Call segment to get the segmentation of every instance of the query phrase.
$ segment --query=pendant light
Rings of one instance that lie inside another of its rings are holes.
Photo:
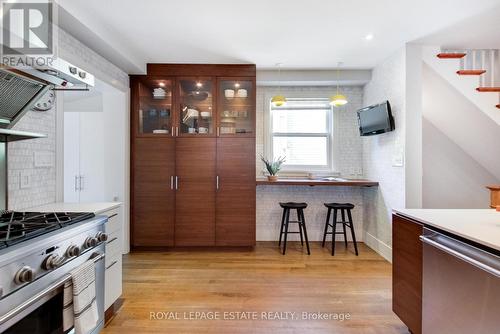
[[[343,106],[344,105],[348,103],[347,98],[339,92],[339,76],[340,66],[343,64],[340,62],[338,63],[337,72],[337,87],[336,94],[330,97],[330,105],[337,107]]]
[[[271,100],[271,102],[274,107],[278,107],[283,106],[286,104],[286,99],[281,93],[281,63],[276,64],[277,67],[278,65],[278,80],[279,84],[278,89],[278,95],[273,96]]]

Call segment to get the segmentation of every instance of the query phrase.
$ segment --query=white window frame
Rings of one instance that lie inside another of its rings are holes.
[[[308,173],[317,173],[328,174],[334,172],[334,114],[332,107],[329,107],[329,111],[327,114],[327,133],[273,133],[273,120],[271,106],[271,97],[266,98],[266,109],[267,113],[265,129],[265,156],[271,159],[274,157],[273,146],[274,137],[327,137],[327,166],[311,165],[288,165],[285,163],[282,168],[283,174]],[[320,101],[328,103],[329,99],[324,97],[287,97],[287,101],[305,101],[309,100],[314,101]]]

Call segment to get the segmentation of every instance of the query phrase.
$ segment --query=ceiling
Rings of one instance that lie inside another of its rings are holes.
[[[278,62],[288,69],[329,69],[337,67],[338,62],[343,62],[343,67],[353,69],[369,69],[406,43],[430,35],[470,17],[489,10],[500,5],[500,0],[376,0],[293,0],[251,0],[247,1],[221,0],[214,1],[198,0],[167,1],[163,0],[87,0],[83,1],[67,0],[56,0],[64,9],[67,16],[62,27],[90,46],[129,73],[144,73],[146,63],[158,62],[169,63],[255,63],[259,69],[273,68]],[[373,35],[372,41],[364,38],[369,34]],[[75,18],[80,22],[72,24]]]

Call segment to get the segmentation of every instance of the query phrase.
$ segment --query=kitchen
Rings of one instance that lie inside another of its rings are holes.
[[[500,141],[497,86],[498,52],[493,36],[476,45],[465,35],[459,40],[448,32],[459,26],[487,36],[498,26],[494,18],[500,7],[494,0],[474,7],[465,1],[444,19],[429,15],[425,24],[413,17],[399,25],[400,31],[419,28],[419,34],[402,33],[398,40],[383,36],[390,32],[361,14],[366,22],[339,38],[358,41],[357,47],[341,43],[318,57],[306,50],[323,45],[316,39],[303,38],[305,47],[298,49],[291,36],[263,56],[264,29],[278,33],[271,17],[264,15],[262,28],[240,25],[240,31],[222,31],[229,38],[220,39],[221,24],[208,27],[205,38],[188,30],[184,39],[169,29],[157,40],[143,37],[150,23],[157,31],[164,29],[156,13],[172,10],[171,5],[148,0],[144,5],[144,17],[134,18],[135,5],[128,1],[100,6],[91,0],[87,4],[57,0],[52,43],[58,54],[52,66],[15,67],[4,58],[0,73],[0,118],[3,155],[1,172],[5,181],[0,190],[3,206],[0,258],[0,333],[104,333],[293,332],[470,333],[489,333],[500,324],[490,310],[498,309],[500,268],[499,161],[491,142]],[[238,9],[201,3],[196,18],[205,23],[202,11],[237,26],[238,18],[220,14]],[[258,3],[245,14],[242,22],[276,10],[277,4]],[[283,29],[294,31],[293,15],[308,8],[303,4],[286,12]],[[407,4],[394,9],[399,13],[450,6],[428,2],[420,8]],[[310,19],[310,27],[296,33],[304,37],[321,28]],[[177,6],[178,13],[192,13],[194,1]],[[9,1],[4,13],[28,8]],[[457,320],[452,323],[432,315],[445,313]],[[353,7],[349,7],[345,19],[358,20]],[[78,293],[82,283],[90,279],[91,289]],[[181,14],[166,25],[181,24]],[[482,319],[479,325],[463,314]],[[135,20],[141,29],[123,23]],[[107,9],[114,13],[102,24]],[[338,56],[345,48],[351,55]],[[369,49],[374,57],[362,56]],[[241,36],[241,44],[230,44]],[[468,293],[457,293],[466,285]],[[388,15],[372,8],[379,16]]]

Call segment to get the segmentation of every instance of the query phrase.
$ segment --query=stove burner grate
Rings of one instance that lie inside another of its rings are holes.
[[[5,211],[0,211],[0,248],[4,248],[14,244],[28,240],[38,236],[96,216],[92,213],[74,213],[69,212],[61,213],[47,213],[27,212]]]

